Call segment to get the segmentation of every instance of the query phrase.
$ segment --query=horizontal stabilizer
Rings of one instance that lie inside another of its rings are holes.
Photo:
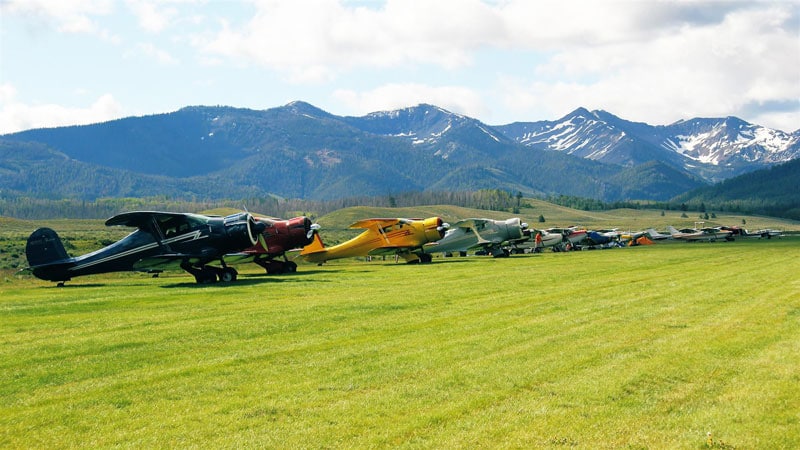
[[[314,237],[312,242],[304,247],[299,256],[303,256],[311,254],[323,252],[327,251],[318,233],[314,233]]]

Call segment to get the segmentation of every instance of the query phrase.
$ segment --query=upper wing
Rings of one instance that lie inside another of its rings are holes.
[[[402,222],[404,223],[410,219],[390,218],[371,218],[369,219],[364,219],[356,222],[350,225],[350,228],[364,229],[376,227],[381,228],[394,225]]]
[[[159,222],[163,222],[172,219],[182,219],[188,216],[188,214],[167,212],[147,211],[133,211],[119,214],[108,219],[105,223],[106,226],[125,226],[148,229],[152,225],[154,217]]]
[[[469,219],[466,219],[455,223],[452,227],[459,228],[469,229],[476,236],[476,242],[471,248],[488,245],[492,243],[491,241],[484,238],[480,233],[491,221],[488,219],[480,219],[473,218]]]
[[[452,227],[457,228],[476,228],[484,226],[489,223],[489,219],[480,219],[473,218],[469,219],[465,219],[455,223]]]

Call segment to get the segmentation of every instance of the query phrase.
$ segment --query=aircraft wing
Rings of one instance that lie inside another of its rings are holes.
[[[473,228],[487,224],[489,221],[485,219],[480,219],[470,218],[472,219],[467,219],[459,221],[452,225],[453,228]]]
[[[408,253],[418,249],[420,247],[396,246],[380,246],[382,247],[375,248],[369,251],[367,255],[374,256],[383,256],[399,254]]]
[[[167,212],[145,211],[133,211],[119,214],[108,219],[105,223],[106,226],[124,226],[148,229],[152,225],[152,221],[154,217],[160,222],[175,218],[179,219],[188,216],[188,214]]]
[[[394,225],[398,223],[405,222],[406,219],[392,218],[372,218],[368,219],[364,219],[356,222],[350,225],[350,228],[359,229],[364,229],[377,227],[381,228]]]
[[[218,258],[213,256],[200,254],[184,254],[175,253],[167,254],[157,255],[141,259],[133,264],[133,270],[140,271],[182,270],[182,264],[187,261],[193,266],[199,266]]]
[[[230,253],[225,255],[224,259],[227,264],[233,265],[252,262],[258,255],[254,253],[242,252],[236,253]]]
[[[451,226],[454,228],[462,228],[471,230],[475,235],[477,240],[471,248],[482,247],[493,243],[493,242],[484,238],[480,233],[478,229],[482,230],[485,229],[486,225],[494,222],[486,219],[477,219],[473,218],[460,221]]]

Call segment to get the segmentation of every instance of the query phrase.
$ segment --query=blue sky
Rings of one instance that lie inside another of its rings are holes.
[[[629,120],[661,125],[688,118],[736,116],[754,123],[790,132],[800,129],[800,1],[679,1],[382,0],[236,0],[0,0],[0,134],[40,127],[93,123],[124,117],[170,112],[191,105],[224,105],[265,110],[301,99],[336,115],[358,115],[428,103],[496,125],[515,121],[555,120],[577,108],[602,109]]]

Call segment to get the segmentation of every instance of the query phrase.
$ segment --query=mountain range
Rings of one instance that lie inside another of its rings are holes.
[[[800,157],[800,129],[791,134],[751,124],[737,118],[695,118],[660,127],[624,120],[607,112],[578,109],[555,121],[520,122],[495,126],[427,104],[357,117],[337,116],[304,102],[293,102],[281,107],[257,110],[218,106],[192,106],[171,113],[127,118],[97,124],[31,130],[0,136],[0,191],[53,198],[139,197],[164,195],[185,198],[242,198],[269,195],[291,198],[327,200],[346,197],[382,195],[412,191],[455,191],[491,188],[533,195],[564,194],[612,201],[628,199],[667,200],[694,189]]]

